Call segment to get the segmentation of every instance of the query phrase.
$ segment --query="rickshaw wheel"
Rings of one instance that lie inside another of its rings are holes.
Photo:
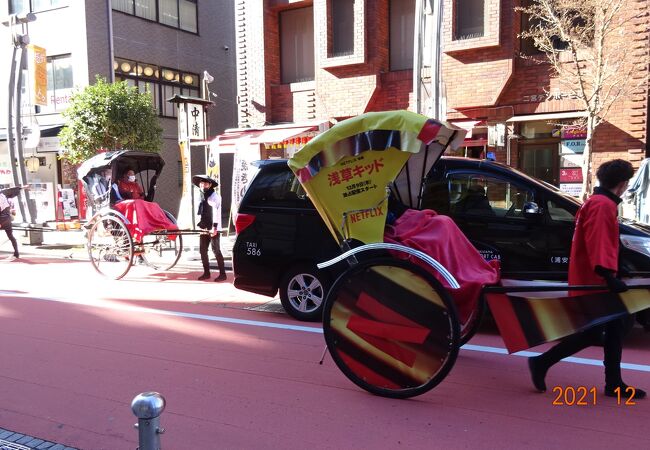
[[[422,268],[410,262],[393,258],[374,258],[354,266],[344,272],[333,285],[326,299],[323,314],[324,337],[333,359],[339,368],[349,379],[360,387],[376,395],[394,398],[409,398],[426,392],[441,382],[453,367],[459,350],[460,330],[454,303],[447,291],[438,280]]]
[[[182,253],[183,246],[182,235],[171,236],[167,235],[145,235],[142,239],[142,245],[143,251],[142,256],[146,265],[156,270],[164,271],[172,269],[177,263]]]
[[[466,323],[462,324],[460,328],[460,345],[463,346],[471,340],[478,330],[486,311],[486,302],[484,297],[480,294],[476,307],[468,319]]]
[[[88,235],[88,243],[87,245],[89,257],[93,266],[98,273],[113,279],[120,279],[127,274],[133,262],[134,247],[132,238],[123,221],[117,217],[110,215],[98,218],[93,225]]]

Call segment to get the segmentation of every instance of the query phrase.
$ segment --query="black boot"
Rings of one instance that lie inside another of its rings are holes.
[[[227,280],[227,275],[223,272],[221,272],[219,276],[217,276],[214,280],[215,282],[219,282]]]
[[[205,280],[210,278],[210,272],[204,272],[200,277],[199,275],[198,280]]]
[[[532,382],[536,389],[540,392],[546,392],[545,378],[548,368],[542,361],[539,357],[528,357],[528,366],[530,371]]]

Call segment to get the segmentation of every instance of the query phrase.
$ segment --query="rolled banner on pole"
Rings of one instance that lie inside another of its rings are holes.
[[[181,141],[179,144],[179,149],[181,162],[182,178],[182,186],[180,203],[177,221],[180,228],[194,228],[194,216],[192,196],[191,167],[191,159],[189,142]]]

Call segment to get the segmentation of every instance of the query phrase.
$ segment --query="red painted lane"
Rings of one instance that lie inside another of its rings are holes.
[[[463,350],[450,376],[432,392],[408,401],[382,399],[361,391],[342,376],[328,357],[324,366],[316,365],[323,345],[318,334],[117,311],[81,305],[50,302],[5,294],[0,300],[0,426],[87,449],[133,448],[136,438],[129,402],[138,392],[153,389],[163,392],[169,404],[162,421],[168,432],[162,437],[165,448],[396,448],[453,448],[586,447],[599,448],[647,445],[647,436],[640,431],[650,418],[650,401],[631,407],[616,406],[615,400],[599,396],[597,407],[552,407],[553,394],[532,393],[524,358]],[[229,286],[185,281],[152,283],[136,280],[112,283],[100,281],[79,264],[55,262],[45,266],[2,265],[3,290],[56,293],[93,301],[96,292],[108,292],[117,302],[197,313],[304,325],[280,315],[257,313],[222,307],[224,299],[237,306],[257,302],[246,294],[230,298]],[[549,384],[598,386],[602,385],[602,368],[561,363],[549,375]],[[43,286],[65,274],[64,268],[74,268],[74,273],[93,282],[72,291],[60,284]],[[626,371],[628,383],[649,386],[647,373]],[[471,344],[502,346],[499,336],[479,335]],[[647,364],[647,350],[625,351],[625,361],[632,355],[638,363]],[[147,284],[148,301],[129,301],[143,284]],[[578,355],[599,358],[599,348]]]

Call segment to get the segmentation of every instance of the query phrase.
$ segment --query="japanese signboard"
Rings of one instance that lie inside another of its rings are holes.
[[[188,103],[186,106],[187,108],[188,136],[190,140],[201,140],[205,139],[204,112],[204,107],[199,104]]]
[[[568,168],[581,167],[583,160],[583,156],[580,154],[576,154],[570,153],[572,154],[564,154],[560,156],[560,167],[564,168]]]
[[[178,128],[179,140],[201,140],[205,139],[205,126],[204,109],[203,105],[195,103],[179,103],[178,118]]]
[[[583,153],[584,151],[586,141],[583,139],[573,139],[569,140],[561,140],[561,154],[576,153]]]
[[[257,168],[250,164],[260,157],[258,145],[251,145],[249,136],[238,139],[234,156],[232,186],[232,195],[231,210],[234,216],[236,214],[247,187]]]
[[[560,183],[582,183],[582,168],[560,168]]]
[[[581,187],[582,187],[581,183],[560,183],[560,190],[570,195],[577,197],[579,197],[581,193]]]
[[[28,47],[29,60],[32,85],[32,96],[33,104],[45,106],[47,105],[47,60],[45,49],[31,44]]]

